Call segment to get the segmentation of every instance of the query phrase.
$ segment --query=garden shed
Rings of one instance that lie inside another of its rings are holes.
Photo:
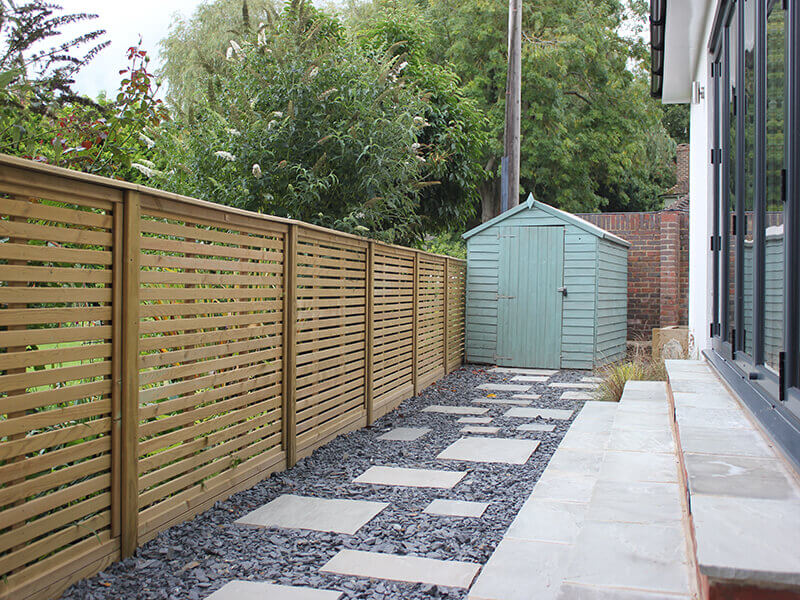
[[[520,367],[588,369],[623,358],[626,352],[627,314],[627,276],[628,242],[580,218],[529,197],[526,202],[465,233],[467,248],[466,322],[466,358],[468,362]]]

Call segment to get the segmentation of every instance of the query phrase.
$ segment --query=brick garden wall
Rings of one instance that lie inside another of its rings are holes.
[[[673,210],[668,209],[658,212],[622,213],[592,213],[576,215],[630,242],[628,269],[628,340],[651,340],[652,328],[688,324],[688,234],[689,230],[688,213],[683,209]]]

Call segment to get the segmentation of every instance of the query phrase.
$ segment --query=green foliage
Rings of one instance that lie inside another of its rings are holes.
[[[688,104],[661,104],[662,114],[662,123],[667,132],[676,144],[689,143],[689,114],[690,112]]]
[[[595,394],[597,399],[602,401],[619,402],[627,382],[635,380],[654,381],[665,381],[667,376],[663,360],[653,358],[640,350],[627,360],[609,365],[601,369],[599,373],[601,381]]]
[[[46,50],[40,47],[43,40],[59,36],[63,26],[91,20],[97,15],[77,14],[59,14],[58,7],[37,0],[18,7],[9,2],[1,4],[0,29],[5,39],[5,54],[0,62],[0,152],[92,173],[136,180],[141,176],[132,166],[134,160],[144,159],[151,143],[145,134],[146,127],[155,128],[169,117],[161,100],[156,99],[157,86],[147,68],[149,58],[146,51],[138,46],[127,49],[128,66],[120,71],[122,78],[119,92],[114,99],[103,98],[93,101],[74,92],[71,87],[74,74],[108,44],[98,41],[104,32],[96,30],[66,41]],[[74,54],[87,44],[92,46],[85,54]]]
[[[545,0],[523,5],[521,185],[525,193],[532,192],[536,198],[569,211],[628,210],[655,208],[659,192],[669,185],[674,145],[661,124],[661,108],[647,95],[646,46],[638,35],[643,25],[644,5],[612,0],[594,0],[578,3],[565,0]],[[350,20],[362,27],[375,20],[384,5],[412,12],[420,9],[425,17],[418,22],[428,31],[430,57],[441,64],[453,64],[466,92],[490,120],[491,144],[483,159],[494,175],[498,176],[502,148],[506,79],[508,3],[498,0],[378,0],[349,6],[347,10]]]
[[[424,125],[419,134],[417,142],[425,162],[422,167],[423,180],[428,183],[419,191],[420,209],[424,230],[431,233],[449,228],[462,230],[480,202],[478,186],[488,176],[481,163],[488,144],[488,121],[473,100],[466,97],[451,65],[434,63],[429,56],[431,32],[420,10],[402,10],[390,5],[378,7],[368,25],[354,31],[357,38],[367,49],[385,52],[403,61],[405,82],[426,100],[423,113]]]
[[[424,123],[422,101],[405,83],[399,58],[366,52],[344,41],[338,22],[313,8],[308,2],[289,3],[277,19],[261,28],[256,35],[231,43],[224,77],[219,77],[219,89],[194,108],[192,117],[182,118],[163,137],[166,175],[154,177],[154,183],[197,197],[393,241],[407,241],[419,235],[418,195],[423,159],[415,142]]]
[[[466,259],[466,243],[457,232],[450,231],[442,233],[434,237],[427,238],[418,245],[419,248],[428,252],[451,256],[457,258]]]

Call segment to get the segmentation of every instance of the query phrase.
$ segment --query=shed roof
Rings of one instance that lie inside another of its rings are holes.
[[[531,193],[527,201],[468,231],[462,235],[463,239],[467,239],[478,233],[487,229],[499,223],[507,218],[525,210],[529,210],[536,208],[557,218],[567,222],[579,228],[600,238],[605,239],[626,247],[631,247],[631,243],[581,218],[534,199]]]

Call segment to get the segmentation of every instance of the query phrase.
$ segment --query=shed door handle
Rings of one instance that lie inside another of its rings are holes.
[[[566,286],[562,286],[557,289],[557,291],[561,293],[562,295],[566,297],[567,295],[567,288]]]

